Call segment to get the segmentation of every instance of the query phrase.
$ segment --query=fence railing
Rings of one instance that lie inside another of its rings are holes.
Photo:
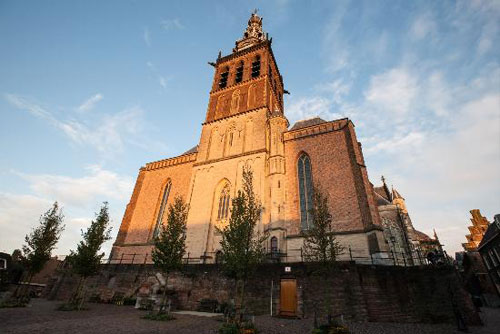
[[[411,257],[409,254],[396,252],[382,252],[370,253],[366,250],[355,249],[348,247],[341,252],[337,257],[337,261],[353,261],[359,264],[386,265],[387,266],[407,266],[426,265],[431,264],[426,258],[415,254]],[[307,256],[301,247],[297,249],[287,249],[285,253],[281,250],[277,250],[266,254],[266,258],[267,262],[276,263],[288,263],[307,262]],[[103,263],[110,264],[151,264],[153,261],[150,253],[143,254],[137,253],[128,254],[123,253],[115,257],[103,259]],[[220,252],[206,252],[200,256],[194,256],[188,252],[183,259],[183,264],[212,264],[220,262]],[[443,258],[442,263],[446,263],[446,258]]]

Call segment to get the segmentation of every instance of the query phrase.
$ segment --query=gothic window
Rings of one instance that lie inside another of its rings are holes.
[[[229,210],[230,198],[229,189],[230,191],[229,185],[226,185],[222,190],[219,197],[219,202],[217,220],[226,220],[228,216]]]
[[[255,107],[255,103],[256,97],[255,99],[256,93],[256,91],[255,84],[251,84],[248,89],[247,100],[247,105],[248,109]]]
[[[239,64],[239,65],[236,70],[235,83],[239,83],[242,82],[243,78],[243,76],[244,64],[242,60]]]
[[[258,54],[255,59],[252,63],[252,78],[256,78],[256,77],[260,76],[260,70],[261,64],[260,57]]]
[[[301,226],[302,230],[307,230],[312,224],[312,218],[310,212],[313,204],[312,201],[312,195],[313,189],[311,171],[311,165],[309,156],[303,153],[298,160],[298,170],[299,192],[300,210],[300,214]]]
[[[274,255],[278,254],[278,241],[277,237],[273,236],[270,241],[271,245],[271,254]]]
[[[229,67],[225,67],[220,75],[219,86],[219,88],[224,88],[228,85],[227,84],[229,73]]]
[[[169,195],[171,188],[171,181],[169,180],[166,185],[164,189],[163,195],[161,199],[160,209],[159,210],[155,227],[153,235],[153,238],[155,238],[159,235],[161,226],[162,226],[163,222],[163,218],[165,211]]]

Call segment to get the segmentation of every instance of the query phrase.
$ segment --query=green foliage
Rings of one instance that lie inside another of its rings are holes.
[[[223,323],[219,329],[219,334],[247,334],[245,333],[251,334],[258,333],[258,332],[255,326],[252,322],[243,322],[239,324],[235,322],[225,322],[227,323]]]
[[[24,264],[28,270],[29,277],[41,271],[48,260],[50,259],[52,250],[54,249],[64,228],[63,221],[64,217],[57,202],[55,202],[52,207],[40,217],[39,226],[33,229],[25,238],[26,243],[22,248],[23,254],[22,258]]]
[[[222,267],[226,275],[237,280],[246,280],[258,264],[262,263],[265,257],[264,242],[268,235],[262,235],[256,230],[257,223],[260,219],[261,207],[255,196],[253,189],[253,173],[249,167],[243,168],[243,188],[232,201],[232,205],[231,216],[229,220],[229,224],[223,228],[218,230],[222,237],[221,243],[222,253]]]
[[[169,273],[172,271],[182,269],[182,259],[185,253],[186,225],[188,210],[188,205],[183,201],[182,197],[179,196],[174,199],[174,203],[169,206],[168,216],[166,225],[162,225],[160,233],[154,242],[154,248],[152,252],[152,258],[155,265],[157,267],[164,273]]]
[[[65,304],[61,304],[55,309],[58,311],[69,311],[84,310],[88,310],[88,308],[82,307],[74,303],[63,303]]]
[[[68,261],[71,265],[73,271],[82,277],[88,277],[98,273],[101,261],[104,256],[104,252],[99,253],[101,247],[103,243],[110,239],[111,227],[109,227],[109,223],[108,203],[105,201],[101,207],[100,212],[96,215],[96,219],[91,222],[91,224],[85,232],[82,230],[82,234],[83,240],[78,244],[76,252],[71,250]]]
[[[176,318],[170,314],[166,313],[158,313],[160,314],[153,313],[149,313],[141,318],[145,319],[159,321],[166,321],[175,320]]]
[[[320,262],[325,269],[330,269],[336,262],[338,255],[342,253],[344,249],[336,239],[333,234],[332,223],[332,216],[329,210],[328,201],[328,197],[323,194],[318,186],[315,185],[313,195],[313,205],[310,211],[313,223],[310,229],[304,232],[303,255],[306,261],[313,262]]]

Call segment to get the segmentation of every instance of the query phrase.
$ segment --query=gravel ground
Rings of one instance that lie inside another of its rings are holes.
[[[73,333],[118,333],[122,334],[135,333],[215,334],[220,324],[218,319],[186,315],[176,315],[176,320],[169,322],[160,322],[141,319],[142,311],[137,311],[133,307],[97,304],[87,304],[91,308],[87,311],[73,312],[54,311],[59,303],[42,299],[33,299],[31,307],[23,308],[0,309],[0,333]],[[422,324],[387,323],[353,323],[348,325],[353,333],[360,334],[432,334],[437,333],[442,334],[461,333],[454,330],[453,326],[442,324],[438,325]],[[312,319],[292,320],[260,316],[255,318],[257,326],[262,334],[280,333],[288,334],[311,333]],[[470,328],[470,333],[485,334],[497,334],[500,327],[500,309],[483,308],[481,315],[486,326]]]

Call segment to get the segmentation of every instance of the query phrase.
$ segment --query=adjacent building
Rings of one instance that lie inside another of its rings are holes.
[[[498,297],[500,297],[500,213],[494,216],[494,222],[489,225],[478,247],[478,251],[481,255],[483,261],[489,276],[496,290],[496,297],[489,297],[492,299],[496,300],[498,305],[500,305],[500,301]]]

